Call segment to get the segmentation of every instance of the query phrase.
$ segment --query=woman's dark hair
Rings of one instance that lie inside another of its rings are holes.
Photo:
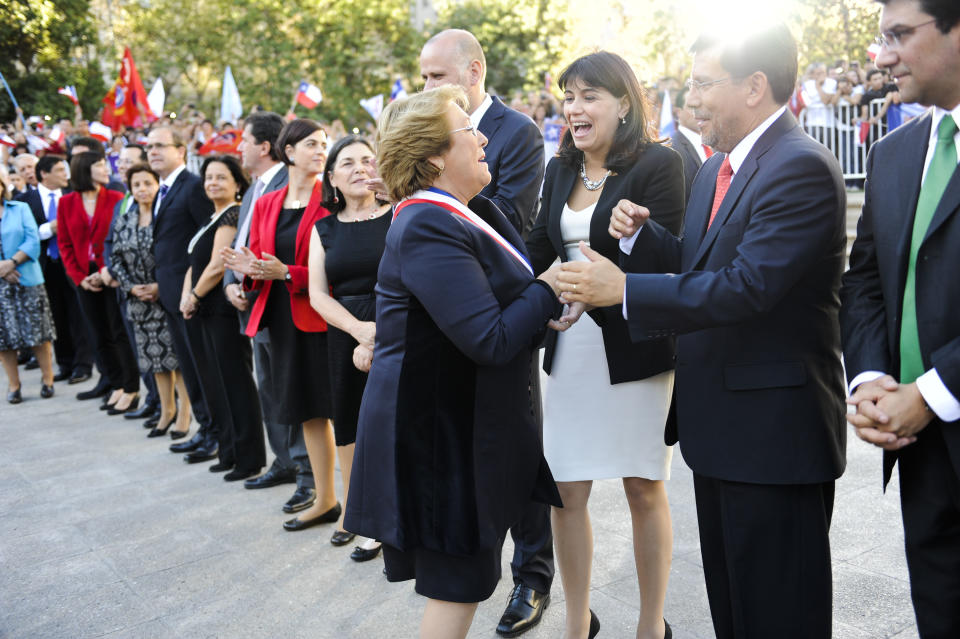
[[[200,174],[201,178],[205,181],[206,173],[207,169],[210,164],[215,162],[220,163],[226,166],[230,172],[238,187],[237,200],[241,199],[249,186],[249,181],[244,174],[240,163],[235,156],[228,155],[209,156],[202,164]]]
[[[147,163],[141,162],[130,167],[126,173],[126,182],[128,185],[132,185],[132,180],[133,176],[139,173],[148,173],[154,177],[158,184],[161,182],[160,178],[157,172],[152,169]]]
[[[344,209],[346,205],[343,197],[339,197],[339,201],[334,201],[335,193],[334,188],[330,181],[330,177],[335,167],[340,152],[345,148],[353,144],[359,143],[364,145],[374,152],[372,144],[364,138],[358,135],[347,135],[337,141],[329,151],[323,174],[322,183],[322,200],[321,205],[329,211],[334,214],[338,213]]]
[[[281,131],[277,139],[276,146],[280,155],[280,159],[288,166],[293,165],[292,161],[288,156],[286,152],[286,146],[294,146],[301,141],[308,137],[321,128],[319,124],[311,119],[301,118],[290,121],[286,124]]]
[[[91,167],[97,162],[106,159],[102,150],[79,152],[73,155],[70,162],[70,185],[73,190],[81,192],[96,190],[97,186],[93,181],[91,171]]]
[[[630,109],[624,117],[626,122],[618,126],[604,164],[606,168],[617,171],[626,169],[649,144],[656,142],[650,131],[649,104],[632,69],[621,56],[605,51],[600,51],[582,57],[572,62],[560,75],[558,85],[561,91],[566,91],[569,84],[576,83],[595,88],[603,88],[619,100],[625,96]],[[569,166],[579,168],[583,153],[574,146],[572,132],[568,127],[558,147],[557,157]]]

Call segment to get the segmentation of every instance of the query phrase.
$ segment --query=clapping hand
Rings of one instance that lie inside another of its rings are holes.
[[[221,256],[226,267],[243,274],[255,280],[276,280],[285,278],[288,267],[273,255],[263,252],[260,259],[247,247],[243,247],[240,251],[236,251],[229,247],[224,247],[221,251]]]
[[[633,203],[625,199],[621,199],[617,204],[612,211],[610,223],[608,231],[611,236],[618,240],[623,238],[632,236],[646,223],[650,216],[650,211],[645,207]]]

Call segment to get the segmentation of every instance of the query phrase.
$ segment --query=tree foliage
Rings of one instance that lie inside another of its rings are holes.
[[[795,32],[799,37],[800,59],[802,68],[811,63],[822,62],[829,65],[839,60],[863,62],[867,57],[867,48],[873,40],[878,30],[878,17],[881,6],[873,0],[798,0],[799,9],[795,22]]]
[[[97,40],[89,12],[89,0],[0,0],[0,67],[25,113],[49,114],[54,117],[72,117],[73,105],[68,99],[55,93],[58,87],[68,84],[77,86],[80,101],[86,112],[95,112],[106,90],[95,56]],[[14,109],[4,91],[0,96],[0,121],[14,120]]]

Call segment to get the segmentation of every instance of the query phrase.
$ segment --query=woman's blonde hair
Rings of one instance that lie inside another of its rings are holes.
[[[449,85],[436,88],[394,101],[387,106],[380,118],[377,136],[377,167],[392,200],[398,201],[432,185],[442,172],[428,158],[441,155],[450,147],[450,130],[446,117],[449,105],[453,103],[466,110],[469,102],[462,87]]]

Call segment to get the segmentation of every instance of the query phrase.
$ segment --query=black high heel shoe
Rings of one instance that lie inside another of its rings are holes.
[[[110,398],[114,392],[112,388],[104,395],[100,405],[99,410],[107,411],[115,407],[116,402],[110,403]]]
[[[54,388],[53,384],[48,385],[42,384],[40,395],[44,399],[53,397],[54,393]]]
[[[17,389],[12,391],[8,391],[7,395],[7,399],[8,403],[13,404],[18,404],[22,402],[22,396],[21,389],[19,386]]]
[[[172,425],[176,423],[177,417],[175,414],[172,419],[162,428],[159,428],[159,424],[151,429],[147,436],[148,438],[152,438],[161,437],[167,434]]]
[[[600,628],[600,623],[598,618],[591,608],[590,613],[590,624],[588,634],[588,639],[594,639],[599,632]]]
[[[112,416],[113,415],[118,415],[128,413],[136,410],[140,402],[140,398],[139,394],[136,394],[130,404],[125,408],[121,409],[114,407],[107,409],[107,414]]]

